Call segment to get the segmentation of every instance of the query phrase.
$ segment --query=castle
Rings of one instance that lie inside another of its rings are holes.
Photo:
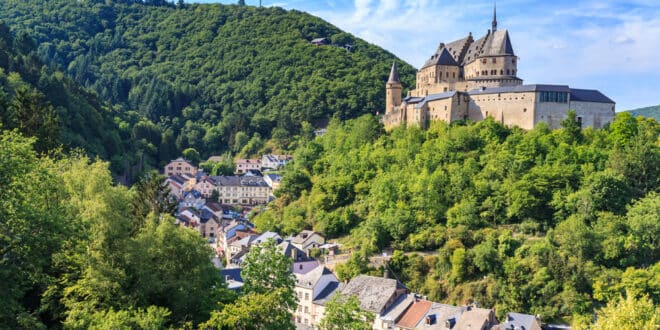
[[[538,122],[546,122],[551,129],[559,128],[561,120],[565,118],[569,109],[576,110],[577,120],[582,127],[588,126],[599,128],[613,120],[615,112],[615,102],[596,90],[575,89],[565,85],[523,85],[523,80],[518,77],[517,64],[518,58],[514,52],[508,31],[497,29],[496,9],[494,9],[492,27],[483,37],[475,40],[470,33],[467,37],[446,44],[441,42],[436,52],[431,56],[416,74],[416,86],[402,100],[402,86],[395,61],[392,66],[386,86],[386,108],[381,120],[387,129],[403,124],[427,127],[430,121],[442,120],[448,122],[467,119],[478,121],[491,117],[507,126],[518,126],[524,129],[533,129]]]

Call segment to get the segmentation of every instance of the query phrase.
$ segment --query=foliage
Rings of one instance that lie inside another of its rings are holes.
[[[291,314],[288,310],[289,307],[284,303],[287,299],[288,294],[284,288],[278,288],[266,293],[260,293],[250,292],[240,297],[234,304],[226,305],[222,311],[212,313],[211,318],[204,324],[204,328],[227,329],[247,330],[268,329],[295,329],[294,325],[291,319]]]
[[[4,22],[0,21],[0,123],[4,129],[17,129],[24,135],[37,137],[33,147],[39,152],[46,152],[63,146],[66,152],[76,148],[83,148],[88,154],[112,161],[112,168],[115,173],[124,172],[126,163],[134,163],[134,148],[128,127],[120,124],[122,116],[109,107],[100,103],[96,96],[86,91],[60,71],[53,69],[39,59],[36,45],[29,35],[22,31],[11,30]]]
[[[605,307],[601,309],[595,324],[591,329],[596,330],[631,329],[657,329],[660,325],[660,307],[654,304],[652,300],[645,296],[637,299],[634,295],[629,295],[625,298],[621,296],[618,300],[612,301]]]
[[[320,324],[321,329],[330,330],[367,330],[372,328],[373,318],[373,313],[360,309],[360,301],[354,296],[343,296],[339,293],[335,295],[326,303],[325,308],[324,316]]]
[[[607,302],[629,289],[648,294],[653,300],[656,288],[649,274],[658,260],[658,204],[660,157],[660,125],[652,120],[619,114],[609,128],[601,130],[579,129],[569,118],[562,129],[551,131],[544,123],[527,132],[504,126],[490,119],[475,123],[433,123],[427,131],[414,127],[400,127],[385,134],[374,116],[365,116],[345,122],[331,121],[326,134],[299,146],[293,162],[285,168],[278,200],[253,219],[261,229],[288,233],[311,228],[330,238],[339,237],[354,251],[348,262],[335,268],[339,278],[346,279],[370,271],[368,257],[388,247],[401,251],[424,250],[425,257],[395,252],[389,268],[413,291],[424,294],[435,300],[458,304],[475,301],[486,306],[495,306],[499,314],[512,311],[540,314],[544,319],[560,321],[589,314],[595,307]]]
[[[247,293],[265,294],[276,289],[282,289],[281,295],[284,300],[282,305],[290,307],[295,306],[296,302],[295,294],[293,289],[295,284],[294,276],[291,272],[292,260],[287,256],[281,253],[273,240],[269,240],[259,245],[253,246],[247,254],[244,261],[241,273],[244,281],[243,291]]]
[[[70,328],[159,328],[168,326],[199,323],[208,319],[211,310],[230,297],[210,260],[212,253],[207,243],[197,232],[179,227],[170,216],[159,212],[153,200],[136,210],[137,200],[145,197],[120,186],[113,186],[107,162],[91,161],[80,153],[69,156],[57,154],[57,159],[37,155],[33,148],[34,138],[24,138],[16,131],[0,131],[0,211],[0,252],[3,256],[0,269],[0,305],[0,327],[23,328],[63,327]]]
[[[33,54],[72,77],[78,83],[94,91],[100,99],[116,106],[122,114],[113,120],[130,133],[133,126],[140,124],[140,134],[135,134],[135,144],[146,164],[155,165],[166,162],[192,146],[203,156],[230,151],[247,156],[269,147],[264,142],[273,136],[279,150],[294,149],[297,141],[308,135],[311,123],[319,123],[335,116],[344,119],[381,111],[384,106],[384,84],[394,55],[346,33],[314,16],[294,10],[287,11],[282,8],[208,4],[167,5],[166,1],[141,1],[9,0],[0,2],[0,17],[25,37],[25,43],[36,47]],[[323,36],[340,43],[353,45],[351,52],[335,45],[316,47],[309,40]],[[400,73],[407,86],[413,86],[415,68],[401,62]],[[71,130],[76,132],[99,127],[100,122]],[[124,135],[114,141],[128,140]]]

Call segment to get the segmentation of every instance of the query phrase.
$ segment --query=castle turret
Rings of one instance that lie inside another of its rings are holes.
[[[399,78],[399,75],[395,61],[392,66],[389,78],[386,84],[386,106],[385,113],[389,113],[396,107],[401,105],[402,93],[402,85]]]

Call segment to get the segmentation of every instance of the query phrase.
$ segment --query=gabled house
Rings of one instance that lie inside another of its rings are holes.
[[[291,243],[295,246],[309,255],[309,251],[313,248],[317,248],[325,243],[325,238],[318,233],[308,230],[302,230],[299,234],[295,236],[291,239]]]
[[[261,161],[261,170],[277,170],[292,160],[294,158],[290,155],[285,155],[267,154],[262,156]]]
[[[356,296],[360,302],[360,307],[364,310],[374,313],[374,329],[390,329],[391,323],[385,320],[381,318],[386,315],[389,308],[395,305],[400,297],[408,293],[408,289],[400,282],[396,280],[382,277],[377,277],[365,275],[359,275],[351,280],[341,291],[342,295]]]
[[[282,177],[281,175],[277,174],[270,173],[263,176],[264,180],[266,183],[271,189],[271,193],[278,189],[281,183]]]
[[[180,157],[170,162],[170,163],[165,166],[163,172],[165,176],[182,175],[187,174],[194,177],[197,172],[197,167],[195,166],[189,161]]]
[[[261,160],[259,159],[237,159],[236,162],[235,174],[243,174],[247,172],[249,170],[261,170]]]
[[[195,190],[199,191],[205,199],[206,198],[210,198],[213,193],[214,190],[216,190],[216,183],[211,176],[206,176],[206,175],[201,177],[198,181],[195,186]]]
[[[184,208],[194,208],[198,210],[202,209],[206,202],[202,195],[199,191],[195,190],[191,190],[189,191],[185,191],[180,202],[180,206]]]
[[[449,330],[453,328],[462,313],[467,310],[466,306],[459,307],[455,306],[437,303],[434,302],[429,310],[421,321],[417,324],[416,329],[437,330]]]
[[[468,306],[466,311],[461,314],[452,330],[487,330],[498,323],[495,318],[495,314],[493,309],[486,309]]]
[[[291,258],[294,262],[298,262],[307,261],[311,260],[305,252],[299,249],[293,245],[287,240],[281,242],[278,246],[282,254]]]
[[[294,318],[296,323],[301,325],[314,327],[319,325],[323,315],[315,308],[319,305],[314,304],[314,301],[322,297],[322,294],[326,294],[325,289],[331,284],[334,286],[338,284],[338,280],[334,274],[324,266],[318,266],[305,274],[294,273],[296,279],[295,288],[295,292],[298,298],[298,304],[297,308],[294,312]]]
[[[276,245],[282,242],[282,239],[278,233],[268,231],[263,233],[256,238],[252,244],[256,244],[258,245],[264,243],[270,239],[274,241]]]

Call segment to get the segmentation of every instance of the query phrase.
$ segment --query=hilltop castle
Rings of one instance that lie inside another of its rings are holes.
[[[615,102],[596,90],[573,89],[565,85],[523,85],[523,80],[518,77],[517,65],[518,57],[515,55],[508,31],[497,29],[496,9],[494,9],[492,27],[483,37],[475,40],[470,33],[467,37],[446,44],[441,42],[435,54],[430,57],[416,74],[416,86],[402,100],[402,87],[395,62],[392,66],[386,86],[386,110],[381,119],[387,129],[403,124],[427,127],[430,121],[441,120],[448,122],[467,119],[478,121],[490,116],[505,125],[531,129],[539,122],[546,122],[552,128],[559,128],[561,120],[565,118],[569,109],[575,109],[579,125],[599,128],[613,120],[615,112]]]

